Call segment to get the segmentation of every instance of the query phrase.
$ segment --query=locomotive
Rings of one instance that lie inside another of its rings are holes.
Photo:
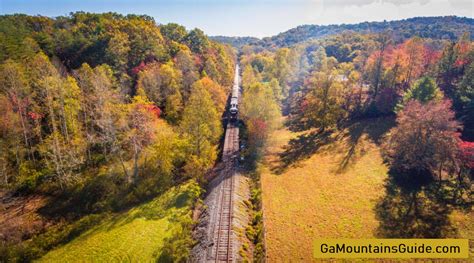
[[[237,64],[236,67],[234,80],[234,84],[232,90],[231,98],[230,103],[230,110],[229,108],[230,118],[232,120],[236,120],[237,118],[238,113],[239,93],[239,67]]]

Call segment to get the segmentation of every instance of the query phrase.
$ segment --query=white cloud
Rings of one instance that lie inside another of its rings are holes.
[[[313,1],[311,11],[306,12],[307,23],[318,24],[358,23],[356,22],[371,21],[395,20],[419,16],[439,16],[454,15],[472,17],[473,15],[472,3],[464,1],[442,0],[404,0],[400,1],[390,0],[353,0],[349,1],[337,0],[342,5],[336,5],[331,1]]]

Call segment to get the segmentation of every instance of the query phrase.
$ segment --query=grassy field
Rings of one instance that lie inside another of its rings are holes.
[[[192,199],[196,194],[194,191],[196,185],[189,183],[180,187],[176,187],[171,189],[161,196],[149,202],[134,208],[126,212],[110,217],[65,245],[51,251],[39,260],[42,262],[77,262],[79,258],[81,262],[153,262],[160,257],[164,244],[180,221],[184,218],[190,219],[191,215],[191,207]]]
[[[313,238],[368,238],[379,237],[394,225],[397,229],[397,213],[383,210],[380,204],[394,201],[390,205],[403,208],[403,197],[387,196],[388,167],[384,164],[380,153],[379,144],[383,136],[393,124],[393,119],[377,119],[355,123],[338,134],[300,134],[281,129],[272,134],[263,164],[260,168],[262,182],[264,219],[266,235],[267,262],[298,261],[311,259]],[[474,214],[455,212],[446,219],[458,229],[457,236],[473,238],[474,234],[474,225],[471,219]],[[419,231],[417,226],[424,222],[414,221],[413,226]],[[447,231],[443,228],[439,231]]]

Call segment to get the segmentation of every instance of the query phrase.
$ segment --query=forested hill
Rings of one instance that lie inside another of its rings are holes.
[[[116,190],[95,191],[105,195],[94,199],[92,203],[117,200],[130,193],[136,186],[150,187],[131,197],[127,202],[136,203],[165,189],[186,178],[202,176],[216,159],[216,145],[221,134],[220,119],[233,78],[235,55],[232,47],[212,41],[199,29],[188,30],[179,24],[158,25],[150,16],[109,13],[97,14],[77,12],[69,15],[55,18],[17,14],[0,16],[0,162],[1,188],[15,190],[53,192],[85,187],[98,178],[97,170],[104,169],[104,182],[118,182],[105,185]],[[206,136],[198,138],[200,145],[196,146],[193,127],[209,125]],[[154,153],[160,161],[153,167],[147,162]],[[163,150],[160,140],[168,142],[170,149]],[[72,205],[80,210],[81,205],[92,207],[80,201]]]
[[[167,254],[175,262],[185,261],[192,243],[190,210],[199,196],[200,188],[192,182],[184,186],[183,181],[203,181],[204,174],[213,167],[218,155],[218,144],[223,132],[221,118],[234,76],[235,55],[233,47],[210,40],[200,29],[189,30],[177,24],[158,25],[150,16],[109,13],[98,14],[77,12],[66,16],[52,18],[17,14],[0,16],[0,191],[27,195],[32,193],[49,197],[46,212],[37,212],[38,218],[45,221],[51,218],[67,227],[45,223],[39,224],[18,220],[16,216],[0,216],[10,221],[0,223],[0,262],[29,262],[42,256],[51,249],[70,240],[72,232],[78,234],[100,223],[92,218],[105,218],[112,212],[126,217],[134,231],[149,230],[153,238],[142,238],[138,243],[132,231],[114,228],[112,242],[100,241],[92,246],[95,251],[102,244],[108,252],[117,248],[120,253],[128,253],[122,248],[130,235],[141,252],[130,254],[126,258],[139,257],[141,261],[155,261],[153,252],[160,248],[161,243],[180,248]],[[146,222],[129,220],[125,210],[143,203],[152,199],[159,203],[144,208],[152,218]],[[185,196],[179,199],[182,216],[174,208],[174,196]],[[169,207],[173,214],[171,223],[162,216]],[[87,245],[80,247],[81,258],[90,254],[83,252]],[[158,198],[166,192],[172,195]],[[143,251],[151,251],[148,256],[144,256]],[[56,231],[59,226],[67,232]],[[195,193],[188,195],[186,188]],[[174,239],[165,243],[164,238]],[[65,261],[59,255],[57,261]]]
[[[83,12],[76,12],[69,15],[53,18],[42,16],[31,16],[20,14],[0,16],[0,62],[10,59],[26,58],[35,52],[40,50],[50,57],[57,57],[69,69],[75,69],[86,63],[92,66],[103,64],[109,64],[118,73],[134,74],[131,70],[142,62],[147,63],[154,61],[163,63],[175,58],[180,51],[190,52],[200,59],[195,61],[201,70],[205,67],[215,67],[206,71],[207,75],[216,73],[215,68],[228,52],[225,47],[211,40],[199,29],[187,30],[183,26],[172,23],[165,25],[158,25],[151,16],[143,15],[124,15],[113,13],[94,14]],[[232,69],[230,74],[229,78],[232,82]],[[224,65],[228,65],[226,60]]]
[[[376,22],[366,22],[355,24],[327,25],[302,25],[279,34],[275,36],[264,38],[257,42],[252,38],[227,38],[217,37],[216,40],[231,44],[237,47],[243,46],[243,41],[247,41],[246,45],[257,45],[267,47],[284,47],[293,45],[311,39],[315,39],[340,33],[344,31],[352,31],[360,33],[378,33],[387,31],[391,31],[395,40],[402,40],[417,36],[425,38],[455,40],[465,32],[470,32],[471,38],[474,36],[474,19],[464,17],[447,16],[443,17],[417,17],[403,20]]]
[[[220,36],[211,36],[210,39],[217,41],[222,43],[229,44],[237,48],[240,48],[245,45],[254,45],[258,44],[262,40],[261,39],[254,37],[238,37]]]

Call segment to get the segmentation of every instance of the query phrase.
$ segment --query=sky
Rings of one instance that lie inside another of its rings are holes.
[[[32,15],[56,16],[65,15],[73,11],[102,12],[107,12],[111,11],[124,14],[145,14],[154,17],[156,22],[162,24],[173,22],[181,24],[190,29],[198,27],[209,35],[242,36],[250,36],[261,37],[272,36],[302,24],[314,24],[325,25],[329,24],[354,23],[370,21],[396,20],[418,16],[438,16],[453,15],[474,18],[473,0],[167,0],[24,0],[0,0],[0,14],[26,13]]]

